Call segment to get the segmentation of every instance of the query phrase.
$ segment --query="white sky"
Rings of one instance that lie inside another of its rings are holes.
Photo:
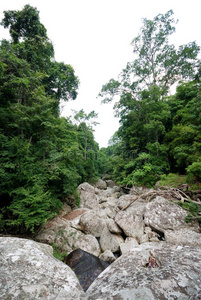
[[[62,112],[62,116],[67,116],[71,115],[71,109],[79,110],[83,108],[86,114],[93,110],[99,113],[99,117],[98,122],[101,124],[96,126],[94,136],[100,147],[107,147],[107,143],[110,138],[118,128],[118,121],[113,115],[112,105],[106,104],[101,104],[101,99],[97,98],[103,84],[107,83],[111,78],[115,78],[126,65],[127,61],[132,61],[132,48],[130,44],[133,38],[136,37],[142,24],[141,20],[146,17],[151,19],[160,13],[165,13],[171,9],[174,11],[174,17],[179,20],[173,42],[178,45],[190,42],[196,40],[201,47],[201,37],[200,30],[201,26],[200,9],[200,0],[193,0],[189,1],[181,0],[105,0],[59,0],[55,1],[35,0],[0,0],[0,19],[3,19],[3,10],[21,10],[25,4],[29,4],[37,8],[40,13],[40,20],[46,28],[48,35],[54,46],[55,52],[55,57],[57,61],[72,65],[80,81],[79,94],[76,100],[71,102],[67,102]],[[8,38],[7,32],[1,25],[0,32],[0,39],[4,38]]]

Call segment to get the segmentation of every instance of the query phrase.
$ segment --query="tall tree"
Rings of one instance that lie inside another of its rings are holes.
[[[197,58],[200,48],[194,41],[186,45],[182,45],[177,48],[169,43],[169,38],[175,31],[175,26],[177,22],[173,17],[173,11],[171,10],[164,14],[159,14],[153,20],[143,19],[143,25],[137,37],[133,39],[132,44],[134,56],[134,60],[128,63],[126,67],[120,74],[118,80],[112,79],[103,86],[99,95],[103,98],[103,102],[106,103],[115,99],[115,103],[114,107],[116,115],[120,118],[120,127],[118,131],[119,140],[125,145],[125,151],[136,154],[131,162],[129,159],[122,173],[133,180],[138,183],[146,177],[153,182],[158,179],[158,175],[163,172],[167,172],[169,168],[167,159],[168,147],[164,143],[164,138],[167,131],[171,126],[171,108],[168,103],[166,98],[173,84],[182,79],[188,80],[198,74],[199,62]]]
[[[134,61],[128,63],[126,67],[121,73],[118,81],[111,79],[107,84],[103,86],[101,91],[100,96],[105,97],[104,102],[111,101],[114,96],[117,95],[123,96],[129,93],[132,97],[134,99],[140,100],[140,95],[142,90],[148,90],[152,86],[157,86],[160,90],[160,94],[158,94],[158,99],[167,94],[170,88],[174,83],[183,78],[191,78],[196,72],[195,68],[198,67],[198,63],[197,56],[200,48],[194,41],[186,45],[181,45],[177,50],[174,45],[170,45],[168,40],[169,36],[175,32],[175,24],[177,23],[172,17],[173,13],[172,9],[165,14],[158,14],[153,20],[143,19],[143,25],[138,36],[132,40],[133,52],[135,56]],[[116,105],[116,108],[120,110],[121,106]]]
[[[31,70],[37,71],[39,76],[42,78],[42,83],[45,89],[46,95],[49,95],[57,100],[55,103],[55,113],[59,114],[59,101],[62,99],[66,101],[75,99],[77,95],[77,90],[79,81],[71,65],[56,62],[54,58],[54,49],[52,44],[47,35],[47,31],[43,24],[40,23],[39,13],[36,8],[31,7],[30,5],[26,5],[21,11],[4,11],[4,17],[1,23],[5,28],[8,28],[12,38],[12,42],[9,46],[18,58],[21,59],[26,60],[30,65]]]
[[[84,177],[93,177],[95,173],[86,171],[82,148],[82,142],[78,128],[69,119],[59,118],[59,103],[60,99],[66,100],[75,99],[77,94],[78,80],[71,66],[54,61],[54,50],[52,44],[48,38],[45,27],[40,23],[38,11],[27,4],[21,11],[10,11],[4,12],[3,26],[10,29],[11,41],[2,40],[0,47],[0,117],[1,121],[0,128],[0,228],[10,232],[34,231],[37,227],[56,214],[62,205],[62,200],[75,191],[76,187]],[[90,142],[95,143],[92,136]]]

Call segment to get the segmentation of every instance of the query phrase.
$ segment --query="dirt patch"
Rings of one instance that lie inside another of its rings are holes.
[[[80,210],[76,210],[71,212],[64,217],[62,218],[65,218],[67,220],[72,220],[79,216],[88,210],[82,209],[78,209]]]

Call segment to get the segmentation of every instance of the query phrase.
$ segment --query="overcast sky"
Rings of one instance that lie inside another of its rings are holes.
[[[116,78],[128,61],[133,61],[132,48],[130,44],[133,38],[136,37],[142,24],[142,18],[149,18],[151,19],[160,13],[165,13],[171,9],[174,11],[174,17],[180,20],[176,28],[176,32],[172,41],[177,45],[187,43],[196,40],[201,47],[201,37],[200,30],[201,26],[200,9],[200,0],[183,1],[177,0],[169,0],[167,1],[159,0],[70,0],[44,1],[46,0],[0,0],[0,19],[3,19],[3,10],[21,10],[25,4],[29,4],[37,8],[40,13],[40,20],[46,28],[48,35],[54,46],[56,61],[71,64],[80,80],[79,94],[76,100],[71,102],[67,102],[62,110],[62,116],[67,116],[71,115],[71,109],[79,110],[83,108],[86,114],[93,110],[99,113],[99,117],[98,121],[100,125],[96,126],[94,136],[100,147],[106,147],[109,139],[118,128],[118,121],[113,115],[112,105],[106,104],[101,104],[101,99],[97,98],[103,84],[107,83],[112,78]],[[0,32],[0,39],[8,37],[7,31],[1,25]]]

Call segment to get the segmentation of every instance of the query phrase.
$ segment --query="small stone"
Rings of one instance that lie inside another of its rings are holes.
[[[107,250],[105,251],[98,257],[104,261],[108,262],[110,264],[116,260],[115,256],[114,255],[111,251],[112,250]]]
[[[100,239],[100,243],[102,251],[111,250],[112,253],[119,251],[121,242],[122,243],[124,243],[124,240],[120,234],[115,234],[111,233],[107,227],[106,225],[104,229],[102,232]]]
[[[108,219],[107,222],[107,226],[110,232],[112,233],[121,234],[122,232],[122,231],[118,225],[117,225],[113,219]]]

